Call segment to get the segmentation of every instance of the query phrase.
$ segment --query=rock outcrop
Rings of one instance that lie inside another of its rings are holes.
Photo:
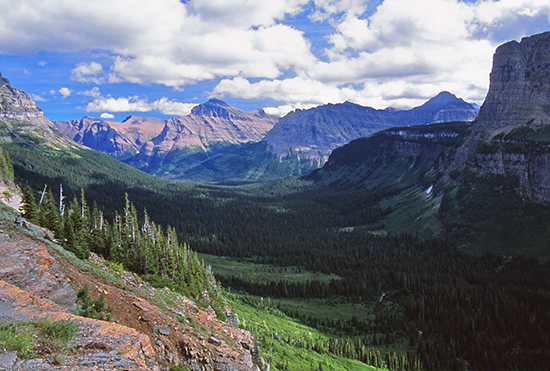
[[[74,142],[71,141],[57,130],[52,122],[48,120],[27,93],[11,86],[8,80],[0,74],[0,138],[9,141],[25,142],[31,144],[46,144],[57,148],[74,146]],[[29,132],[36,139],[30,140]],[[36,138],[42,138],[43,140],[37,142]]]
[[[399,110],[392,108],[378,110],[347,102],[340,104],[330,104],[306,110],[296,110],[283,117],[267,135],[264,140],[268,143],[269,148],[281,158],[292,156],[313,161],[325,162],[330,154],[334,149],[362,136],[367,136],[384,129],[392,127],[456,121],[472,121],[476,116],[477,112],[475,107],[450,93],[442,92],[421,106],[408,110]]]
[[[41,121],[44,117],[43,113],[31,99],[28,93],[12,87],[8,80],[0,74],[0,117],[5,117],[20,120],[26,120],[34,122],[37,121]]]

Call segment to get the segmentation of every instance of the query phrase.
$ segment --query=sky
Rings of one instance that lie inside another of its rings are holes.
[[[188,114],[193,106],[215,97],[246,111],[258,109],[281,116],[295,109],[347,101],[380,109],[390,106],[406,109],[420,105],[442,91],[448,91],[467,101],[481,105],[487,93],[493,53],[501,43],[550,30],[550,2],[546,0],[340,0],[0,0],[0,72],[15,87],[28,92],[50,120],[71,120],[87,116],[119,121],[130,115],[166,118]]]

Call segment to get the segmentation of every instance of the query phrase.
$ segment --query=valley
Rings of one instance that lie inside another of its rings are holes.
[[[185,134],[185,120],[175,118],[162,129],[170,144],[155,137],[140,139],[155,144],[144,153],[131,146],[137,169],[110,156],[70,140],[38,110],[30,98],[3,79],[0,119],[2,181],[23,193],[26,219],[51,231],[41,237],[82,265],[101,256],[106,270],[135,275],[139,285],[171,294],[211,319],[198,323],[194,316],[169,317],[187,323],[204,338],[220,336],[226,323],[234,325],[250,340],[246,346],[224,340],[231,349],[243,349],[251,369],[275,370],[354,369],[427,370],[545,369],[550,362],[550,313],[550,253],[547,242],[550,237],[548,144],[545,89],[526,89],[546,74],[550,36],[549,32],[506,44],[496,50],[490,92],[475,121],[469,120],[473,107],[446,92],[407,113],[374,110],[347,103],[294,112],[276,122],[261,112],[244,114],[215,99],[194,108],[194,114],[245,120],[254,114],[266,121],[266,127],[242,140],[220,145],[208,160],[206,145],[193,154],[179,144],[197,140]],[[161,362],[165,369],[217,369],[189,344],[171,352],[173,360]],[[175,182],[140,171],[166,175],[170,165],[202,183]],[[513,106],[509,112],[497,103],[497,97],[530,101],[526,110]],[[363,114],[392,116],[391,120],[359,129]],[[444,115],[438,101],[450,102],[467,116]],[[527,61],[510,74],[507,56],[520,54]],[[304,139],[304,143],[274,143],[278,130],[293,140]],[[200,167],[183,168],[165,163],[169,156]],[[331,146],[319,150],[328,141],[307,142],[316,138],[330,138]],[[346,127],[350,138],[334,134]],[[150,172],[154,160],[163,165]],[[175,147],[178,151],[169,155],[163,150]],[[342,118],[339,126],[325,124]],[[428,116],[424,109],[437,106]],[[226,133],[238,133],[229,125]]]

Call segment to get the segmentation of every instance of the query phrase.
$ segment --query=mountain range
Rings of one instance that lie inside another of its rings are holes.
[[[89,118],[65,122],[55,122],[56,128],[77,142],[108,154],[150,174],[173,180],[196,181],[209,183],[263,181],[304,174],[323,165],[332,150],[355,139],[395,125],[414,125],[459,120],[472,121],[477,113],[477,107],[447,92],[442,92],[421,106],[408,110],[400,110],[393,108],[379,110],[347,102],[340,104],[330,104],[306,110],[296,110],[279,119],[260,110],[244,112],[217,99],[212,99],[193,108],[189,116],[173,117],[164,122],[158,119],[130,117],[122,123],[117,123]]]

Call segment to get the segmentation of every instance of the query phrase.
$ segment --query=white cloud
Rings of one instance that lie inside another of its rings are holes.
[[[97,50],[111,59],[101,59],[103,65],[90,60],[76,65],[71,72],[71,78],[78,82],[98,84],[127,82],[139,84],[161,84],[181,91],[186,85],[208,80],[220,81],[212,93],[251,99],[278,99],[283,106],[297,107],[349,99],[359,103],[375,106],[418,104],[443,90],[448,90],[466,99],[481,103],[487,90],[494,49],[503,42],[550,29],[550,3],[546,0],[480,0],[473,2],[454,0],[285,0],[260,1],[240,0],[195,0],[184,2],[177,0],[40,0],[20,0],[16,1],[0,0],[0,54],[33,54],[41,51],[70,52]],[[304,8],[311,20],[333,28],[324,40],[329,43],[323,55],[313,55],[311,42],[324,36],[307,37],[313,33],[311,24],[299,31],[301,24],[292,19],[306,20]],[[185,111],[178,102],[158,100],[156,109],[151,103],[135,98],[111,98],[117,107],[127,106],[176,112]],[[110,102],[103,98],[100,103],[106,105]]]
[[[44,98],[37,94],[31,94],[31,97],[33,101],[38,102],[45,102],[48,100]]]
[[[293,107],[298,107],[316,102],[323,103],[349,100],[361,104],[382,108],[391,105],[406,108],[421,104],[443,90],[447,90],[467,100],[481,104],[487,92],[493,53],[497,46],[507,40],[546,30],[550,25],[550,4],[546,1],[508,0],[468,3],[456,0],[384,0],[372,15],[364,17],[367,1],[355,1],[315,0],[317,8],[311,17],[318,20],[329,19],[335,30],[328,38],[330,45],[325,51],[328,61],[317,60],[303,70],[297,70],[297,77],[277,80],[263,79],[253,83],[240,77],[223,79],[214,89],[213,93],[251,99],[267,98],[279,100]],[[519,27],[513,28],[503,26],[512,21]],[[270,107],[275,112],[281,109]]]
[[[100,116],[100,118],[105,119],[113,119],[116,117],[113,114],[109,113],[102,113]]]
[[[84,91],[77,93],[80,95],[88,96],[94,98],[101,98],[101,94],[99,88],[97,87],[95,87],[90,90]]]
[[[47,62],[42,60],[43,61],[39,61],[38,64],[38,66],[42,67],[47,65]]]
[[[269,1],[225,0],[195,0],[185,3],[175,0],[98,0],[91,2],[84,0],[18,0],[16,4],[6,5],[0,15],[0,54],[35,53],[42,50],[49,51],[75,52],[85,50],[106,50],[115,56],[109,81],[114,82],[156,83],[176,87],[216,77],[235,76],[274,78],[280,75],[284,69],[309,65],[315,61],[303,33],[281,23],[287,14],[296,14],[308,0],[275,0]],[[99,71],[98,65],[93,63],[76,66],[71,77],[77,81],[99,83],[96,76]]]
[[[71,95],[72,93],[72,92],[69,88],[65,87],[62,87],[58,92],[65,98]]]
[[[71,78],[72,80],[84,83],[93,82],[91,83],[99,84],[103,83],[105,79],[102,77],[97,77],[97,75],[103,72],[103,68],[101,64],[94,62],[88,63],[81,63],[76,66],[71,72]]]
[[[191,103],[185,103],[169,100],[166,96],[151,103],[149,103],[146,99],[140,98],[136,96],[132,97],[124,97],[114,98],[109,96],[107,97],[98,97],[87,105],[86,110],[89,112],[101,112],[105,111],[112,112],[148,112],[156,110],[166,115],[183,116],[189,114],[192,108],[198,104]]]

